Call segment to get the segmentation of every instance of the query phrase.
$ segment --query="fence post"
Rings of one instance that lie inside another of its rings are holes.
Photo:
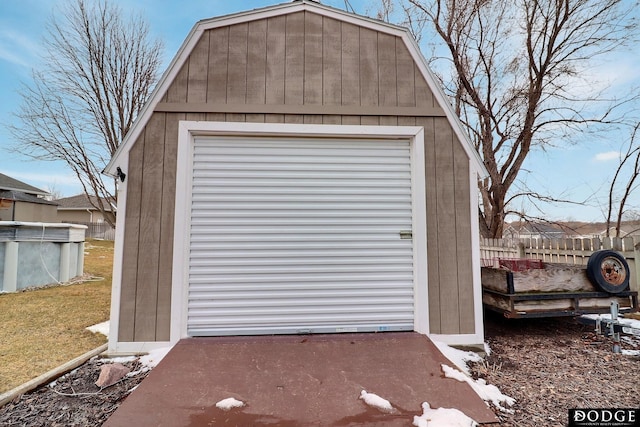
[[[522,259],[526,258],[525,250],[525,246],[523,242],[519,241],[521,242],[518,242],[518,258]]]

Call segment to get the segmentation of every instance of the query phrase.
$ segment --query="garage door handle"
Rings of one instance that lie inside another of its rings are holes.
[[[400,238],[403,239],[412,239],[412,231],[410,230],[403,230],[405,231],[400,231]]]

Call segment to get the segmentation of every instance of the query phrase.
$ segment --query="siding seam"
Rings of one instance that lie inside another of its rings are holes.
[[[209,95],[208,87],[210,79],[210,71],[211,67],[209,66],[210,62],[211,50],[211,32],[210,30],[205,32],[206,33],[208,37],[207,50],[207,62],[206,60],[207,68],[207,73],[205,89],[205,103],[209,102],[208,94]],[[166,134],[166,122],[165,124],[165,136]],[[166,135],[165,137],[165,145],[166,143]]]
[[[229,73],[230,55],[231,43],[230,36],[231,34],[230,30],[231,26],[227,26],[226,29],[227,37],[226,35],[227,40],[226,55],[226,60],[225,87],[226,87],[225,94],[225,103],[228,103],[229,93],[228,94],[229,88]]]
[[[246,105],[247,101],[249,88],[248,85],[249,81],[248,77],[249,59],[249,36],[250,32],[249,29],[250,25],[248,22],[246,25],[245,48],[245,58],[244,81],[244,102]]]
[[[167,147],[167,137],[168,139],[167,124],[168,114],[164,113],[164,130],[163,147],[162,170],[161,175],[164,179],[161,179],[159,184],[160,190],[160,194],[164,195],[164,185],[165,163],[167,157],[166,153]],[[155,319],[154,339],[158,341],[158,325],[159,323],[158,314],[160,310],[159,304],[160,300],[159,296],[160,292],[160,275],[161,271],[160,264],[160,249],[158,252],[158,279],[156,283],[156,302]],[[162,228],[162,220],[159,225],[160,230],[159,235],[159,248],[162,248],[163,237]],[[160,213],[164,212],[164,197],[160,197]]]
[[[138,308],[137,300],[138,292],[138,285],[140,280],[138,272],[139,272],[140,251],[141,239],[141,232],[140,234],[142,219],[142,203],[139,203],[138,223],[137,227],[138,231],[136,254],[136,268],[135,289],[133,305],[134,307],[133,316],[132,321],[133,319],[132,339],[135,343],[136,339],[136,315]],[[148,122],[143,133],[141,152],[141,164],[144,164],[146,137]],[[140,176],[140,194],[142,194],[143,186],[143,175],[141,171]]]

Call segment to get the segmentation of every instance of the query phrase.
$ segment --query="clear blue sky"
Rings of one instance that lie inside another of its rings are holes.
[[[36,162],[15,154],[11,154],[3,149],[13,143],[11,136],[2,124],[13,122],[12,112],[18,110],[20,82],[29,83],[31,70],[38,67],[45,24],[60,2],[53,0],[26,0],[16,1],[0,0],[0,172],[43,189],[54,188],[65,197],[81,193],[80,186],[64,165],[48,162]],[[590,139],[568,146],[532,153],[525,166],[527,185],[534,189],[557,197],[579,201],[589,199],[590,206],[544,206],[544,216],[550,219],[572,219],[590,221],[603,220],[602,207],[605,201],[609,182],[617,163],[615,152],[619,151],[623,142],[618,135],[607,139]],[[164,65],[168,64],[195,23],[202,19],[280,3],[280,0],[190,0],[186,1],[164,0],[110,0],[128,13],[140,13],[148,21],[152,35],[161,38],[165,44]],[[613,57],[603,63],[595,72],[595,80],[610,81],[616,90],[623,91],[640,84],[640,50],[632,49],[623,57]],[[357,13],[366,14],[375,8],[376,0],[349,0]],[[323,0],[325,4],[344,9],[345,0]],[[640,188],[629,203],[640,210]],[[531,213],[541,215],[528,207]]]

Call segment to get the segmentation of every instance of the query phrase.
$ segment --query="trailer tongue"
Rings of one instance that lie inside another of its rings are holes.
[[[621,353],[621,340],[620,335],[623,334],[633,335],[640,338],[640,328],[634,326],[639,322],[629,319],[620,319],[618,316],[619,312],[619,308],[616,303],[612,303],[610,309],[610,315],[600,316],[602,315],[585,315],[578,318],[578,322],[595,327],[595,332],[612,338],[613,342],[612,352],[617,353]]]

